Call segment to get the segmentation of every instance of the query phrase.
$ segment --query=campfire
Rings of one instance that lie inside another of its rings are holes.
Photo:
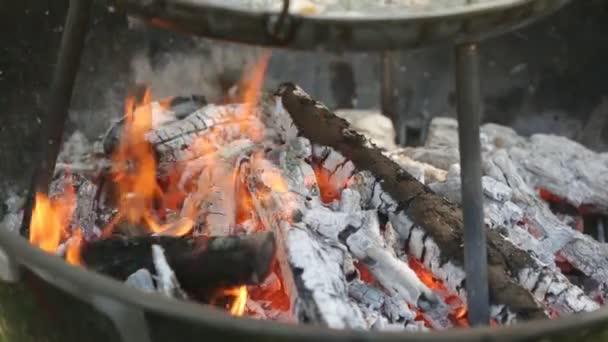
[[[144,291],[216,307],[235,316],[343,328],[400,331],[442,330],[469,326],[467,316],[460,193],[456,121],[443,118],[433,120],[426,146],[388,150],[381,149],[297,86],[285,83],[272,93],[261,91],[268,59],[266,55],[245,76],[238,96],[228,103],[209,103],[201,96],[154,99],[147,87],[137,87],[126,99],[123,117],[111,125],[102,139],[83,155],[69,155],[69,140],[58,162],[48,196],[37,192],[27,235],[31,243],[75,266],[102,273]],[[482,181],[487,234],[492,326],[510,324],[531,319],[554,318],[598,309],[607,296],[608,262],[603,223],[608,204],[608,164],[605,156],[596,154],[565,138],[542,135],[525,138],[506,127],[489,124],[481,128],[484,175]],[[588,226],[596,227],[592,237]]]

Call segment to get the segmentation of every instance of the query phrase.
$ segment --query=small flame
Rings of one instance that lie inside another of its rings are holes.
[[[56,212],[54,203],[45,195],[41,193],[36,193],[35,200],[35,204],[33,210],[30,227],[30,242],[34,245],[49,253],[54,253],[59,245],[61,238],[61,234],[63,227],[62,218],[57,210]]]
[[[68,248],[66,252],[66,260],[69,264],[76,265],[82,265],[81,254],[80,252],[83,241],[81,229],[76,227],[74,234],[69,242]]]
[[[248,295],[247,286],[241,286],[239,287],[224,290],[223,293],[225,295],[234,297],[233,301],[230,308],[230,313],[235,316],[242,316],[245,311],[245,306],[247,301]]]
[[[63,236],[66,234],[66,228],[69,227],[74,209],[76,204],[76,198],[72,184],[67,180],[72,178],[69,174],[65,177],[66,181],[63,193],[50,200],[44,193],[36,193],[30,226],[30,242],[34,245],[50,253],[54,253],[59,245]]]

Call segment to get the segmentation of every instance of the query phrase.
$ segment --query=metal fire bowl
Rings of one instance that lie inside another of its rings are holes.
[[[167,29],[195,34],[211,38],[264,46],[270,46],[306,50],[318,49],[332,51],[352,51],[409,49],[444,41],[456,42],[470,40],[478,40],[523,26],[558,9],[571,0],[494,0],[462,6],[456,6],[443,10],[422,11],[368,16],[305,15],[289,14],[282,24],[278,12],[257,11],[223,5],[209,4],[204,0],[114,0],[118,8],[133,16],[139,17],[154,25]]]
[[[382,342],[415,341],[429,342],[438,341],[462,342],[481,341],[608,341],[608,308],[591,313],[576,315],[565,319],[529,322],[507,327],[466,329],[456,329],[434,333],[385,333],[345,330],[331,330],[327,328],[234,318],[220,311],[192,303],[168,299],[157,294],[146,294],[107,277],[66,264],[61,258],[47,254],[32,246],[24,239],[0,226],[0,341],[98,342],[119,341],[129,342],[206,341],[286,342],[325,341],[335,342],[358,341]]]

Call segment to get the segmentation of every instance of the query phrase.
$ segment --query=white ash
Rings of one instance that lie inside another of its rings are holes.
[[[152,245],[152,250],[153,262],[156,272],[156,284],[158,291],[168,297],[186,298],[186,296],[181,288],[173,271],[166,259],[163,248],[159,245]]]
[[[212,145],[204,148],[213,147],[217,148],[225,143],[245,137],[248,130],[259,132],[263,132],[263,126],[259,119],[257,112],[252,113],[248,111],[249,107],[244,105],[227,105],[221,106],[207,105],[180,120],[174,121],[159,127],[146,135],[147,140],[153,145],[159,154],[161,163],[189,160],[200,156],[200,151],[202,147],[199,142]]]
[[[548,182],[557,182],[561,192],[571,191],[563,197],[573,202],[582,194],[589,194],[588,190],[593,184],[590,176],[580,177],[582,183],[565,185],[557,178],[571,179],[572,174],[580,173],[589,158],[603,159],[599,156],[564,138],[536,135],[529,139],[518,136],[512,129],[493,124],[483,125],[481,132],[484,172],[483,182],[485,219],[490,228],[497,229],[518,247],[530,252],[538,262],[533,270],[524,270],[519,276],[520,283],[533,292],[536,298],[548,304],[552,309],[561,314],[595,310],[598,306],[579,288],[562,275],[555,265],[555,254],[559,252],[574,267],[601,284],[608,283],[608,249],[590,237],[574,230],[553,214],[534,189],[538,186],[552,188]],[[419,149],[457,143],[457,126],[455,120],[442,118],[434,120],[433,131],[426,146]],[[456,203],[460,203],[460,186],[459,167],[451,166],[445,182],[430,184],[433,189]],[[601,198],[606,191],[602,188],[601,163],[595,163],[592,171],[597,173],[600,185],[594,190],[597,194],[586,198],[594,198],[596,207],[601,207]],[[453,158],[444,160],[434,159],[430,161],[436,165],[444,165]],[[543,167],[550,168],[551,172],[543,176]],[[536,174],[531,177],[531,170],[536,170]],[[535,231],[536,237],[530,233]]]
[[[417,259],[445,284],[448,289],[466,301],[466,293],[464,285],[465,273],[463,269],[449,261],[442,263],[440,255],[441,251],[432,239],[419,226],[415,225],[403,211],[397,211],[398,206],[391,196],[382,189],[382,184],[375,179],[367,170],[356,173],[349,187],[361,193],[363,208],[370,209],[375,209],[388,216],[392,227],[398,234],[402,243],[406,245],[410,255]],[[516,317],[504,306],[503,308],[491,310],[497,315],[491,317],[498,322],[506,324],[516,323]]]
[[[342,286],[346,283],[341,271],[341,263],[342,254],[335,249],[323,248],[321,242],[314,238],[304,229],[293,227],[287,234],[287,244],[292,247],[290,262],[296,267],[301,268],[304,272],[300,277],[306,282],[305,287],[315,289],[313,294],[317,303],[336,301],[333,296],[347,297],[346,293]],[[350,305],[321,305],[317,307],[326,319],[328,326],[335,328],[364,328],[361,313]],[[298,300],[295,306],[302,305],[303,301]],[[310,244],[301,242],[310,240]],[[324,267],[313,267],[316,264]],[[342,318],[350,316],[348,320]],[[305,307],[300,310],[307,310]]]
[[[267,160],[255,160],[251,167],[249,186],[256,211],[267,228],[275,233],[278,258],[285,288],[292,302],[291,308],[295,319],[320,323],[335,328],[366,328],[366,323],[360,310],[348,297],[345,275],[342,271],[344,263],[344,250],[326,242],[303,222],[289,223],[282,219],[286,205],[302,212],[306,211],[305,197],[319,194],[315,184],[306,183],[304,175],[310,172],[302,170],[311,167],[305,162],[293,156],[300,152],[292,153],[287,148],[279,159],[281,164],[279,169]],[[288,186],[288,192],[270,191],[277,177],[285,176]],[[288,144],[288,146],[296,146],[299,144]]]
[[[189,179],[198,173],[198,178],[193,189],[189,193],[183,205],[182,212],[183,217],[193,217],[196,224],[203,226],[202,232],[215,236],[231,235],[236,226],[236,196],[237,184],[240,178],[238,173],[242,170],[238,167],[238,161],[252,150],[254,144],[248,139],[238,139],[221,148],[215,153],[201,157],[187,163],[186,168],[180,180],[180,187],[184,188]]]
[[[397,149],[397,146],[395,142],[395,132],[392,121],[386,116],[377,111],[371,110],[365,110],[344,109],[333,112],[338,116],[344,119],[350,124],[352,128],[365,136],[374,144],[383,150],[390,151]]]
[[[481,127],[480,134],[484,159],[484,173],[500,181],[506,181],[498,177],[494,164],[506,158],[510,159],[520,179],[514,179],[513,172],[502,172],[512,179],[507,180],[517,198],[527,195],[516,193],[521,188],[518,184],[525,184],[532,189],[540,187],[547,189],[576,206],[584,204],[591,206],[602,212],[608,212],[608,153],[596,153],[573,141],[564,137],[541,134],[536,134],[528,138],[517,135],[511,128],[493,124],[486,124]],[[416,160],[428,163],[446,171],[453,164],[458,163],[457,121],[450,118],[434,118],[431,123],[427,140],[423,147],[405,149],[404,153]]]
[[[128,285],[143,291],[151,293],[157,291],[151,274],[146,268],[142,268],[132,274],[126,279],[125,283]]]
[[[420,182],[426,184],[445,181],[447,176],[447,172],[432,165],[414,160],[405,153],[405,149],[398,149],[390,150],[383,153],[390,158]]]

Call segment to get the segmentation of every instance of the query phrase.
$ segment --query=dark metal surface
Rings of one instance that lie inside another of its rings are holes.
[[[291,14],[282,26],[280,35],[281,39],[277,39],[276,22],[282,17],[279,13],[256,11],[207,3],[199,0],[114,0],[118,8],[130,14],[144,18],[151,24],[165,28],[201,35],[205,37],[259,45],[286,47],[294,49],[319,49],[341,51],[403,49],[418,47],[441,41],[457,41],[472,37],[480,39],[492,34],[519,27],[537,18],[548,14],[566,4],[570,0],[497,0],[462,6],[456,6],[443,10],[389,14],[382,16],[336,16],[320,15],[308,16]]]
[[[477,43],[465,43],[455,47],[455,73],[457,104],[462,193],[462,204],[464,227],[464,247],[468,317],[471,325],[484,325],[489,323],[489,303],[486,236],[483,220],[483,198],[481,182],[482,173],[481,166],[481,152],[479,130],[481,115],[481,104],[479,64],[479,52]]]
[[[34,175],[31,188],[24,211],[24,219],[22,223],[21,232],[22,236],[29,236],[29,226],[35,192],[47,193],[48,189],[59,151],[74,85],[80,62],[90,17],[91,0],[71,0],[56,65],[48,95],[48,107],[42,122],[45,128],[41,136],[40,145],[40,153]]]

